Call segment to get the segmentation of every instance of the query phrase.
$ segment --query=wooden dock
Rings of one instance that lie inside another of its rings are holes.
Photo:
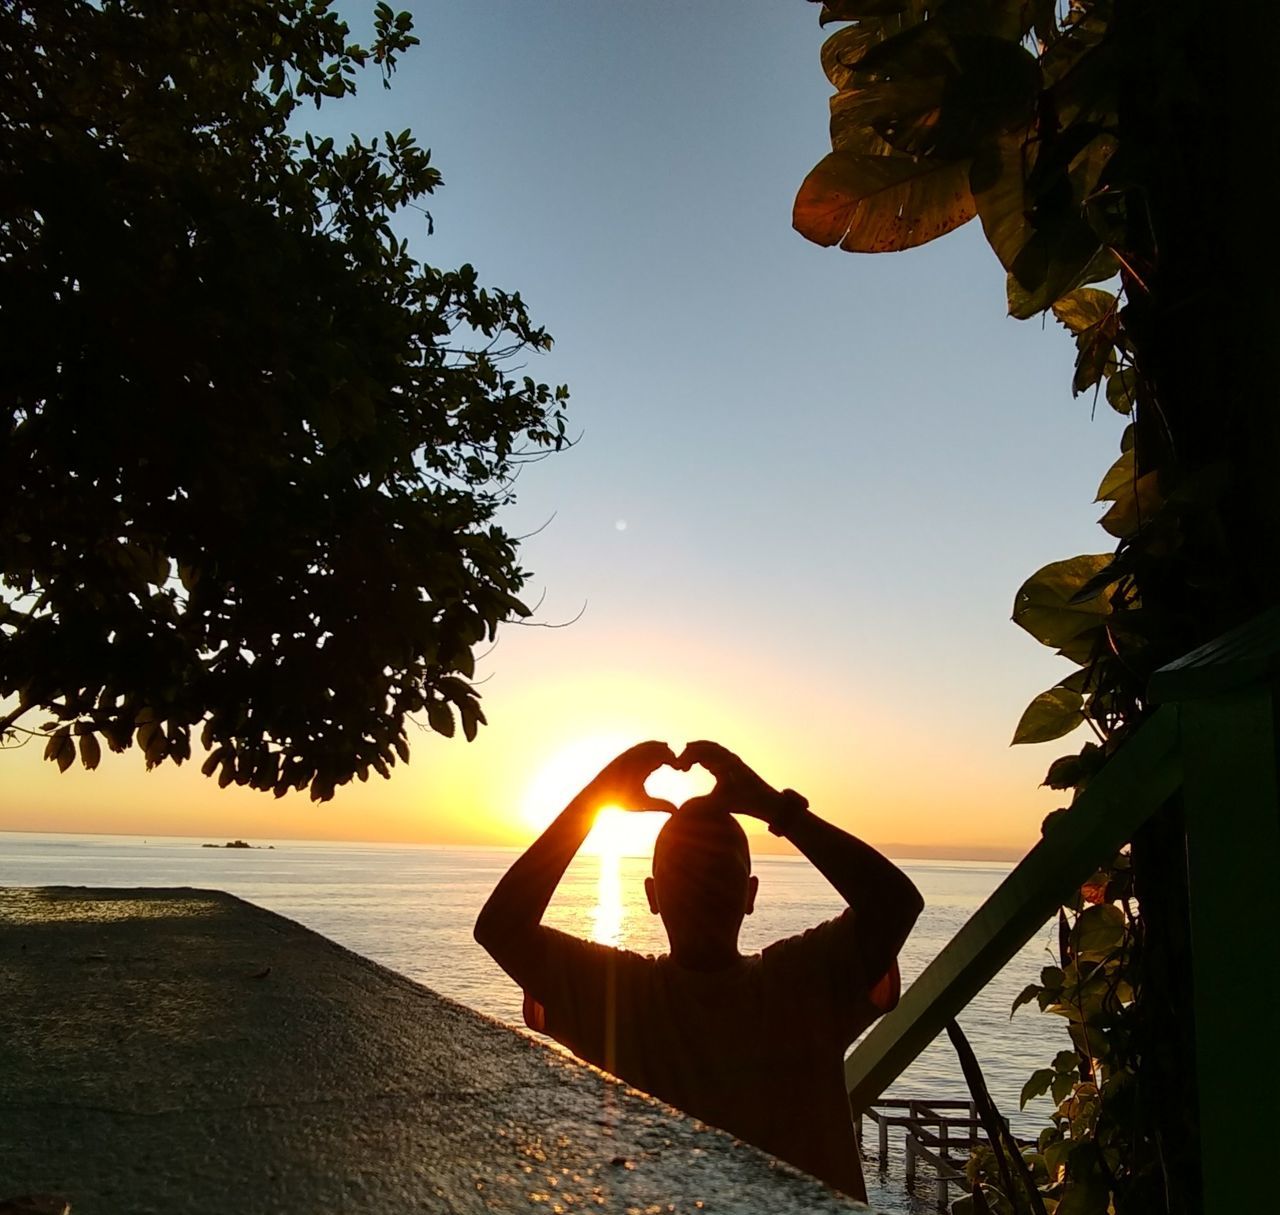
[[[950,1187],[959,1183],[962,1192],[968,1192],[964,1169],[970,1153],[976,1146],[990,1146],[973,1101],[881,1098],[860,1113],[856,1120],[857,1137],[864,1162],[875,1162],[882,1173],[889,1168],[891,1129],[901,1131],[906,1185],[909,1191],[916,1193],[919,1165],[933,1169],[935,1184],[935,1205],[940,1212],[949,1210]],[[869,1120],[876,1128],[874,1155],[864,1134],[864,1120]],[[1017,1140],[1023,1146],[1029,1146],[1029,1141]]]

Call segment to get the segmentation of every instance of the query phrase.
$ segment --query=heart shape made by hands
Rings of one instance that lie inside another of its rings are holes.
[[[685,771],[668,766],[657,768],[647,779],[644,786],[646,792],[651,796],[668,801],[678,807],[690,799],[708,794],[716,787],[716,778],[705,768],[696,764]]]

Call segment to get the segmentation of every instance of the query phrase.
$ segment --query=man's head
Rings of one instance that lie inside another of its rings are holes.
[[[746,835],[731,814],[699,797],[686,803],[664,823],[655,843],[652,875],[644,883],[651,911],[661,915],[674,953],[686,952],[716,954],[736,949],[742,918],[753,910],[759,880],[751,874],[751,859]]]

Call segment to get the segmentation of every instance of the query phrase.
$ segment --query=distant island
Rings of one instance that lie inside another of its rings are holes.
[[[262,849],[264,846],[258,846],[252,845],[242,839],[237,839],[220,845],[215,843],[204,843],[200,847],[208,848]],[[265,846],[269,850],[274,850],[274,845]]]

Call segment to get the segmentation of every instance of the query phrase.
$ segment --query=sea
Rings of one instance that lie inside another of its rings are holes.
[[[0,886],[198,887],[225,890],[298,922],[452,999],[514,1026],[521,1026],[521,993],[472,939],[472,926],[488,894],[517,853],[509,849],[255,839],[253,849],[206,848],[202,839],[0,832]],[[1018,1096],[1029,1075],[1070,1045],[1063,1020],[1029,1006],[1009,1015],[1016,995],[1052,962],[1053,925],[1048,924],[973,1001],[958,1018],[984,1070],[990,1093],[1016,1133],[1034,1136],[1047,1122],[1051,1104],[1040,1098],[1019,1111]],[[642,886],[649,858],[579,855],[570,866],[549,908],[546,923],[581,936],[645,953],[661,953],[666,945],[659,920],[648,911]],[[1009,864],[974,861],[899,860],[925,898],[925,908],[899,959],[904,988],[922,971],[1009,872]],[[838,914],[844,903],[816,870],[801,858],[757,856],[753,862],[761,884],[755,913],[744,921],[741,948],[751,952]],[[889,1090],[888,1096],[968,1100],[968,1091],[946,1035],[932,1044]]]

